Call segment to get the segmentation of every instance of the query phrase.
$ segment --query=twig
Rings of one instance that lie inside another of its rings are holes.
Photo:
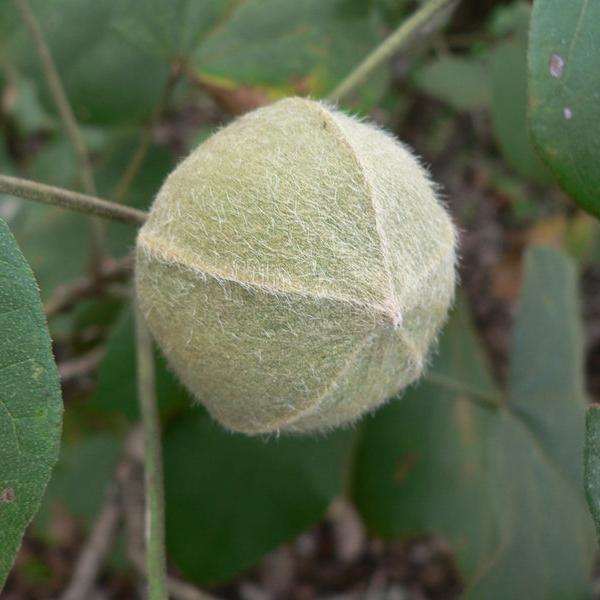
[[[460,0],[429,0],[407,19],[360,63],[329,95],[328,99],[336,102],[365,81],[371,73],[405,45],[437,15],[444,10],[448,10]]]
[[[59,363],[58,367],[61,383],[63,383],[90,373],[96,370],[104,357],[105,353],[105,347],[99,346],[83,355],[67,361]]]
[[[71,580],[67,588],[61,596],[59,600],[79,600],[89,597],[105,557],[109,551],[116,531],[120,516],[120,505],[118,501],[118,487],[113,480],[109,487],[104,505],[95,523],[91,533],[77,563]]]
[[[69,309],[79,301],[103,293],[104,287],[108,284],[119,281],[126,281],[133,272],[133,256],[127,256],[121,259],[109,261],[102,267],[97,277],[93,278],[88,276],[80,278],[58,287],[44,305],[44,312],[48,318]]]
[[[143,164],[151,144],[152,136],[157,124],[167,105],[170,97],[174,89],[182,74],[182,65],[175,63],[171,65],[171,70],[161,96],[148,121],[142,130],[137,147],[116,188],[114,195],[114,202],[122,202]]]
[[[74,149],[79,166],[79,172],[83,191],[90,195],[96,195],[96,189],[90,157],[79,128],[74,113],[66,95],[55,64],[38,21],[30,7],[27,0],[14,0],[17,8],[21,15],[24,23],[30,33],[41,63],[43,72],[52,97],[71,143]],[[104,243],[104,232],[100,222],[92,220],[94,262],[99,261]]]
[[[146,520],[146,568],[150,600],[167,600],[167,585],[164,519],[164,495],[160,425],[156,394],[154,359],[152,341],[143,316],[136,302],[136,345],[138,361],[138,395],[144,435]]]
[[[147,218],[147,213],[137,209],[111,202],[91,196],[39,183],[29,180],[2,175],[0,175],[0,193],[5,193],[28,199],[69,209],[99,217],[110,219],[138,226],[143,224]]]

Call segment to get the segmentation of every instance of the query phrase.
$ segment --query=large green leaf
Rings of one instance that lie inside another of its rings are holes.
[[[168,72],[168,63],[164,60],[158,61],[124,37],[118,26],[124,17],[121,3],[110,0],[57,0],[50,2],[35,0],[30,4],[38,20],[75,113],[80,121],[94,123],[131,123],[142,119],[150,112],[158,100]],[[15,68],[35,78],[48,108],[56,110],[48,95],[39,59],[29,35],[11,1],[0,6],[0,19],[11,25],[9,39],[6,43],[6,60]]]
[[[194,55],[194,63],[203,73],[239,83],[277,87],[281,93],[299,90],[319,96],[332,89],[380,40],[374,19],[364,7],[357,7],[358,3],[344,0],[246,0],[234,11],[226,22],[207,37]],[[362,97],[374,99],[380,91],[381,79],[376,79],[362,89]]]
[[[583,208],[600,218],[600,172],[598,165],[600,154],[600,69],[597,62],[600,51],[600,2],[585,0],[536,0],[532,15],[529,51],[530,99],[530,122],[534,138],[541,155],[551,168],[564,188]]]
[[[52,354],[50,341],[36,283],[32,273],[4,222],[0,220],[0,589],[4,582],[21,542],[23,532],[37,510],[50,476],[51,470],[57,460],[62,420],[62,406],[58,375]]]
[[[176,58],[180,60],[187,59],[201,44],[205,36],[227,19],[236,6],[243,0],[122,0],[118,4],[115,27],[124,38],[143,49],[150,55],[166,61]]]
[[[262,556],[282,542],[289,540],[320,519],[333,497],[342,492],[343,480],[351,436],[347,431],[319,438],[299,438],[259,439],[226,432],[206,415],[197,411],[171,423],[164,435],[167,536],[168,551],[186,577],[204,584],[225,581],[256,563]]]
[[[441,342],[440,352],[425,381],[400,402],[393,403],[366,425],[358,452],[354,483],[354,497],[370,528],[387,537],[432,532],[443,535],[453,544],[466,581],[467,598],[572,599],[591,597],[592,531],[582,492],[581,467],[584,404],[581,383],[581,354],[574,270],[569,260],[556,250],[536,248],[527,255],[525,281],[518,315],[511,361],[510,389],[505,394],[492,383],[475,336],[461,305],[452,319]]]
[[[561,471],[577,486],[582,485],[583,444],[585,429],[585,406],[583,356],[583,344],[577,288],[577,275],[572,261],[563,254],[549,249],[536,248],[527,255],[526,275],[519,300],[517,318],[513,335],[509,378],[508,401],[513,413],[521,419],[535,436],[541,448]]]

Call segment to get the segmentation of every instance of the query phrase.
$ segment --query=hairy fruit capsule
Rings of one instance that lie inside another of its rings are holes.
[[[280,431],[303,432],[327,429],[354,421],[420,377],[428,351],[455,295],[455,229],[424,170],[408,149],[382,130],[354,119],[319,102],[291,97],[243,116],[200,145],[167,178],[137,239],[136,294],[149,326],[170,365],[193,395],[228,429],[250,433]]]

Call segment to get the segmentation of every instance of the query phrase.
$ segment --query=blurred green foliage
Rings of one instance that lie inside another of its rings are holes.
[[[169,556],[185,576],[200,583],[224,582],[249,568],[270,550],[320,521],[334,496],[349,494],[372,533],[390,538],[435,532],[451,541],[471,598],[590,598],[591,524],[584,505],[581,466],[583,435],[582,346],[573,262],[558,251],[535,249],[528,254],[506,386],[494,382],[464,302],[459,303],[441,340],[438,353],[425,380],[353,430],[319,438],[250,439],[222,431],[190,400],[157,355],[157,386],[164,427]],[[177,117],[192,105],[209,114],[220,98],[197,86],[197,77],[239,103],[238,90],[251,90],[266,101],[289,94],[325,95],[417,4],[408,0],[86,0],[31,0],[92,155],[99,195],[111,199],[175,68],[186,67],[171,99],[165,128],[177,128]],[[447,142],[455,124],[468,119],[478,133],[490,131],[492,143],[461,149],[461,160],[486,162],[493,192],[510,200],[513,219],[526,224],[547,214],[542,199],[552,179],[539,157],[529,137],[527,108],[538,150],[566,189],[593,211],[597,203],[598,122],[597,78],[589,48],[597,48],[598,19],[586,19],[573,31],[584,2],[535,1],[527,65],[530,6],[525,2],[504,3],[492,11],[478,33],[455,45],[452,32],[437,37],[433,49],[417,44],[391,68],[395,84],[382,69],[348,101],[350,109],[410,125],[425,98],[438,104],[422,147],[436,150]],[[76,337],[78,348],[90,345],[81,331],[109,331],[95,389],[86,395],[86,418],[72,420],[78,435],[68,437],[33,533],[47,539],[53,506],[63,506],[84,529],[94,517],[118,456],[123,425],[138,418],[132,317],[123,300],[99,298],[50,323],[58,343]],[[0,171],[70,188],[79,186],[76,159],[47,91],[35,51],[11,1],[0,4],[0,87],[3,91]],[[60,285],[84,274],[88,266],[89,224],[85,217],[0,196],[0,216],[8,222],[47,299]],[[174,142],[165,131],[154,131],[147,154],[123,201],[145,209],[182,152],[206,137],[227,114],[217,112],[218,118],[183,121],[184,134]],[[569,229],[566,247],[582,264],[600,257],[597,225],[578,221]],[[124,256],[134,245],[135,231],[123,225],[108,225],[108,245],[113,256]],[[570,43],[564,79],[549,76],[548,55]],[[598,429],[591,420],[589,447],[593,449]],[[592,505],[599,485],[587,482]],[[596,468],[597,456],[588,454],[588,472]],[[33,562],[31,576],[46,576]],[[564,119],[564,106],[573,110],[573,119]],[[552,10],[565,16],[550,23]]]

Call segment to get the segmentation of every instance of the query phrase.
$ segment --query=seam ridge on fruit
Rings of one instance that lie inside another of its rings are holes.
[[[328,106],[327,103],[318,102],[314,104],[319,107],[323,116],[333,125],[340,140],[348,149],[357,166],[368,193],[369,200],[367,204],[372,211],[380,249],[383,270],[387,279],[389,309],[391,313],[394,327],[400,326],[402,322],[402,311],[396,293],[393,281],[389,255],[389,244],[381,223],[381,208],[376,199],[375,189],[364,164],[360,157],[359,153],[338,122],[336,115],[337,108]]]
[[[233,283],[247,289],[253,289],[265,292],[271,295],[288,299],[298,296],[316,301],[327,301],[346,304],[369,311],[373,314],[383,316],[388,323],[397,328],[398,324],[388,306],[373,304],[349,297],[330,294],[322,294],[308,290],[279,288],[247,279],[241,279],[233,275],[220,272],[199,265],[195,256],[193,265],[188,261],[186,261],[185,252],[170,245],[167,252],[157,240],[144,232],[140,232],[138,239],[138,244],[144,252],[158,258],[165,263],[175,265],[179,268],[193,272],[202,279],[211,278],[217,281],[224,281]]]
[[[375,343],[377,338],[381,337],[382,332],[369,332],[362,341],[358,343],[353,351],[348,355],[347,359],[332,379],[327,384],[322,392],[308,405],[277,420],[266,424],[266,429],[251,429],[243,430],[247,433],[263,433],[274,432],[279,433],[280,428],[287,427],[289,432],[294,432],[293,423],[318,411],[325,398],[335,391],[343,377],[354,367],[362,352],[365,348]]]

